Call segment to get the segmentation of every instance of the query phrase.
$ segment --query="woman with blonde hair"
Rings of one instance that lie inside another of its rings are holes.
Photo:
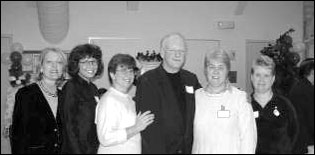
[[[273,91],[272,87],[274,83],[275,79],[275,63],[271,58],[267,56],[262,55],[253,61],[251,72],[251,79],[254,90],[251,96],[251,103],[253,107],[254,111],[254,115],[256,120],[257,126],[258,137],[256,153],[259,154],[289,154],[293,153],[292,150],[296,140],[298,132],[297,115],[295,109],[287,98],[278,94]]]
[[[66,57],[64,53],[60,49],[54,48],[46,48],[42,51],[39,70],[40,70],[39,79],[37,82],[22,88],[17,92],[15,99],[15,105],[13,113],[12,134],[12,153],[35,154],[56,154],[60,153],[61,136],[61,128],[60,117],[58,107],[60,93],[58,89],[58,81],[63,78],[65,73]]]

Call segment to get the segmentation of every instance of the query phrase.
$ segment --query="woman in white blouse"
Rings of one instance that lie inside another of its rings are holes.
[[[218,154],[222,153],[227,154],[243,154],[248,153],[255,154],[256,141],[257,137],[255,120],[251,106],[247,101],[246,92],[240,90],[235,87],[230,85],[228,79],[228,75],[231,66],[228,54],[223,49],[216,49],[206,54],[204,65],[204,70],[208,83],[206,87],[198,89],[195,94],[196,100],[196,107],[194,123],[194,137],[192,153],[195,154]]]
[[[140,132],[153,122],[154,117],[155,116],[148,111],[143,113],[136,114],[135,103],[132,99],[132,97],[128,95],[128,93],[131,87],[135,77],[134,70],[136,66],[136,62],[132,56],[125,54],[115,54],[110,61],[108,67],[108,74],[111,85],[111,87],[102,97],[96,109],[96,117],[97,131],[98,137],[100,144],[98,151],[99,154],[141,154],[141,137]]]

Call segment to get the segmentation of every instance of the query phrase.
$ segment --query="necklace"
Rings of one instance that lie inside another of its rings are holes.
[[[224,87],[221,88],[216,90],[214,89],[210,86],[209,87],[209,83],[207,86],[205,90],[210,94],[220,94],[226,91],[227,90],[231,90],[231,89],[230,85],[227,81],[224,86]]]
[[[42,81],[39,81],[38,83],[40,87],[43,91],[45,93],[49,96],[52,97],[57,97],[57,91],[56,91],[53,93],[48,90],[45,86]]]

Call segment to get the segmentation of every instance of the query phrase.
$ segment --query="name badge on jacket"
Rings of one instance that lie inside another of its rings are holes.
[[[225,106],[221,105],[221,109],[217,111],[217,118],[229,118],[230,116],[230,111],[229,110],[225,110]]]
[[[254,118],[258,118],[259,116],[259,111],[254,111]]]
[[[185,86],[186,92],[192,94],[194,93],[194,89],[193,86]]]

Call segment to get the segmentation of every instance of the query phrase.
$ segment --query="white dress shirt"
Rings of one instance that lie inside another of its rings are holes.
[[[129,95],[124,93],[120,92],[112,87],[102,96],[102,97],[96,109],[96,114],[95,121],[97,125],[97,130],[98,138],[100,142],[100,145],[98,150],[98,154],[141,154],[141,137],[139,133],[127,140],[126,128],[134,125],[136,120],[136,116],[135,103]]]
[[[257,141],[257,134],[255,121],[252,108],[251,107],[247,100],[246,93],[232,86],[230,87],[232,88],[218,94],[211,94],[207,92],[202,88],[198,89],[195,94],[196,100],[196,107],[194,125],[194,137],[192,153],[195,154],[222,154],[220,153],[229,154],[246,154],[247,152],[254,155]]]

